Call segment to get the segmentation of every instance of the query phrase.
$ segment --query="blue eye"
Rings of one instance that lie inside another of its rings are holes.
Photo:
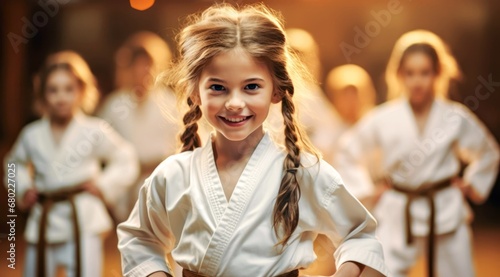
[[[245,86],[245,90],[256,90],[260,88],[261,87],[257,84],[249,84]]]
[[[217,91],[223,91],[225,90],[224,86],[215,84],[213,86],[212,84],[209,88],[212,90]]]

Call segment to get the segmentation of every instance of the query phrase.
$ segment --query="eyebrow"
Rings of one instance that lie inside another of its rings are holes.
[[[261,78],[254,77],[256,78],[250,78],[245,80],[244,82],[261,81],[263,82],[264,80]]]
[[[227,82],[221,79],[212,77],[207,80],[210,82],[216,82],[223,83],[227,83]],[[263,83],[264,79],[256,77],[253,78],[250,78],[243,81],[244,83],[248,82],[257,81],[262,81]]]
[[[226,83],[224,80],[216,78],[211,77],[211,78],[208,79],[208,82],[215,82],[222,83]]]

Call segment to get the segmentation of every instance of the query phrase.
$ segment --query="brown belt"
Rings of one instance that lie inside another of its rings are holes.
[[[199,274],[186,269],[183,269],[182,274],[183,277],[205,277],[205,275],[201,275]],[[298,277],[299,275],[299,270],[296,269],[287,273],[281,274],[275,277]]]
[[[410,190],[393,183],[392,187],[395,191],[406,194],[408,198],[405,208],[406,236],[407,244],[411,244],[413,242],[412,227],[412,223],[410,211],[411,204],[415,198],[424,197],[428,200],[430,207],[429,227],[427,257],[427,265],[428,277],[434,277],[435,243],[435,219],[436,215],[434,197],[435,193],[446,188],[451,186],[451,178],[449,178],[425,187],[424,188],[415,190]]]
[[[73,232],[75,243],[76,271],[76,277],[81,277],[81,256],[80,233],[76,207],[74,199],[76,195],[84,191],[81,187],[75,188],[57,191],[58,192],[44,193],[39,195],[39,201],[42,206],[42,212],[39,231],[39,237],[37,253],[37,277],[46,277],[45,260],[46,234],[48,214],[54,204],[58,202],[69,201],[72,211]]]

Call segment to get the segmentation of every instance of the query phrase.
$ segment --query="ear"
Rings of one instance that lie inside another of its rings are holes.
[[[279,91],[276,88],[273,92],[272,96],[271,101],[273,104],[277,104],[277,103],[281,102],[281,101],[283,97],[283,93]]]

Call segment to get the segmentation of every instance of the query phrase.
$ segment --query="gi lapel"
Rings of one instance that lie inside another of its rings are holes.
[[[215,276],[220,262],[230,242],[234,232],[242,217],[257,185],[262,182],[264,177],[262,173],[269,165],[266,153],[272,144],[268,134],[266,133],[258,144],[240,177],[227,206],[224,211],[220,203],[226,199],[220,182],[214,182],[208,174],[203,173],[206,191],[211,206],[213,204],[217,207],[211,207],[215,212],[215,217],[219,218],[217,226],[213,234],[198,272],[208,276]],[[206,149],[210,150],[211,156],[207,161],[212,164],[202,168],[207,170],[217,172],[215,168],[215,162],[213,158],[213,151],[211,146],[207,145]]]

